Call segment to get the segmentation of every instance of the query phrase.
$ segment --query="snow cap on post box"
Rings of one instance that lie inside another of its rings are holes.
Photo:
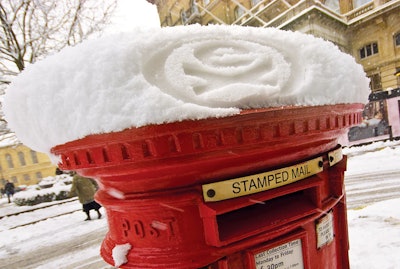
[[[4,110],[9,126],[23,143],[35,150],[50,154],[51,148],[89,135],[120,131],[128,128],[186,120],[193,120],[228,116],[238,114],[242,109],[284,106],[307,106],[354,103],[366,103],[369,92],[369,82],[361,66],[349,55],[343,53],[332,43],[305,34],[274,29],[233,26],[194,26],[166,28],[156,28],[151,31],[137,30],[133,32],[104,37],[100,39],[86,41],[74,47],[67,48],[58,53],[27,67],[12,83],[6,92]]]

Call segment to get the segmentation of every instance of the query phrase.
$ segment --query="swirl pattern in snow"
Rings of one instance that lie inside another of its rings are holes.
[[[231,116],[240,113],[240,109],[273,107],[292,105],[296,106],[356,103],[366,103],[369,92],[368,81],[362,68],[352,57],[342,52],[333,44],[309,35],[270,28],[258,28],[234,26],[195,26],[156,28],[152,31],[137,30],[133,32],[104,37],[97,40],[90,40],[51,56],[26,68],[13,82],[6,92],[4,109],[9,125],[23,143],[38,151],[49,152],[52,147],[93,134],[118,131],[128,128],[179,121]]]

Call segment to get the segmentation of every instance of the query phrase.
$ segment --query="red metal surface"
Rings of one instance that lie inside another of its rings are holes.
[[[128,255],[128,262],[120,268],[200,268],[209,265],[209,268],[255,269],[252,259],[256,250],[270,247],[293,238],[301,238],[303,245],[304,268],[348,268],[346,207],[343,186],[346,159],[330,168],[327,153],[337,147],[339,137],[345,134],[349,127],[360,123],[363,104],[349,104],[317,107],[292,107],[249,110],[232,117],[192,121],[187,121],[129,129],[121,132],[91,136],[54,147],[53,153],[61,156],[60,169],[75,170],[84,175],[96,178],[102,186],[96,198],[106,208],[109,224],[109,231],[102,245],[101,254],[108,263],[113,264],[112,249],[117,245],[130,243],[132,247]],[[283,187],[239,198],[219,202],[205,203],[202,196],[201,185],[279,168],[311,159],[322,155],[324,162],[324,171],[314,176]],[[316,248],[315,222],[329,211],[334,215],[335,240],[321,249]]]
[[[245,111],[239,115],[223,118],[179,122],[160,125],[154,125],[130,129],[120,132],[89,136],[85,138],[54,147],[52,153],[61,156],[62,161],[59,165],[62,170],[75,170],[82,174],[99,178],[105,186],[117,189],[123,188],[123,193],[134,193],[161,190],[192,185],[247,173],[261,169],[263,170],[316,155],[336,146],[338,137],[344,134],[348,127],[360,123],[360,104],[327,106],[275,108]]]

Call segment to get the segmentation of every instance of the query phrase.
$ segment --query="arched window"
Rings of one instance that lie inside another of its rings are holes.
[[[373,42],[375,43],[371,43],[365,46],[360,49],[359,50],[359,55],[361,59],[363,59],[367,57],[371,56],[378,53],[378,46],[377,42]]]
[[[12,156],[10,154],[6,154],[5,157],[9,168],[14,168],[13,159],[12,161]]]
[[[37,163],[38,163],[37,153],[35,151],[31,150],[30,155],[31,153],[32,162],[36,164]]]
[[[25,166],[26,164],[25,157],[23,152],[18,152],[18,155],[19,161],[21,165],[21,166]]]
[[[197,0],[192,0],[191,2],[191,6],[192,14],[198,14],[199,12],[198,7],[196,1]]]
[[[396,34],[395,33],[394,39],[395,45],[396,47],[400,47],[400,32]]]
[[[186,24],[188,19],[185,11],[182,9],[180,13],[181,13],[181,21],[183,25]]]
[[[237,19],[241,17],[245,12],[241,7],[237,6],[236,7],[234,11],[235,13],[235,19]]]

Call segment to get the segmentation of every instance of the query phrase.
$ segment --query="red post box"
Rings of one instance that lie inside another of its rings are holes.
[[[346,204],[343,182],[346,168],[346,157],[342,155],[338,140],[352,126],[361,122],[362,104],[344,104],[309,107],[290,107],[247,110],[236,116],[193,121],[185,121],[130,129],[120,132],[89,136],[85,138],[54,147],[51,152],[61,156],[60,167],[65,170],[75,170],[81,174],[96,178],[101,186],[96,199],[106,208],[109,224],[109,231],[101,246],[101,254],[107,263],[114,264],[113,252],[121,245],[129,246],[122,268],[143,268],[282,269],[349,268]]]

